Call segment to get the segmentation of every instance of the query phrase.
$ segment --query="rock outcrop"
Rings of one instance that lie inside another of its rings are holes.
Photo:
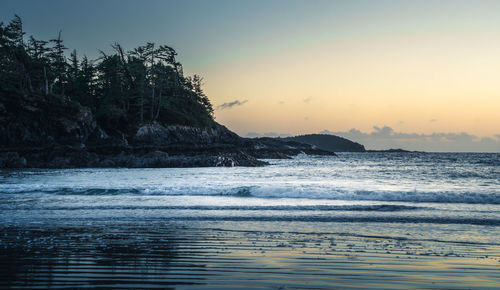
[[[56,106],[50,108],[50,104],[38,104],[38,106],[18,106],[17,111],[0,117],[0,168],[68,168],[91,167],[196,167],[219,166],[261,166],[269,163],[258,159],[289,158],[300,153],[323,155],[334,155],[334,153],[316,149],[309,145],[291,141],[283,141],[270,138],[247,139],[241,137],[216,122],[211,127],[203,128],[184,126],[163,126],[158,123],[144,124],[132,132],[105,132],[97,123],[92,113],[88,108],[80,106],[67,106],[64,111]]]
[[[213,127],[207,128],[201,128],[185,126],[167,126],[165,127],[157,123],[154,123],[141,126],[133,138],[133,144],[136,145],[159,146],[163,147],[176,145],[180,144],[187,145],[194,147],[203,147],[212,146],[215,144],[221,144],[242,145],[242,139],[236,134],[232,132],[225,127],[217,123],[215,123]]]
[[[4,153],[0,153],[0,168],[23,168],[27,166],[27,162],[25,158],[21,156],[16,152],[6,152]]]

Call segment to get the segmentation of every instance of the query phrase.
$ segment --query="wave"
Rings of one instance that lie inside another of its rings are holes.
[[[480,179],[487,180],[491,179],[491,174],[481,174],[477,172],[473,172],[472,171],[468,172],[452,172],[448,174],[448,177],[452,179]]]
[[[270,217],[262,216],[253,217],[245,216],[198,217],[193,217],[185,218],[183,217],[171,218],[175,220],[185,220],[183,219],[210,221],[208,220],[219,221],[255,221],[292,222],[296,221],[315,222],[327,222],[350,223],[411,223],[420,224],[424,223],[435,224],[465,224],[472,225],[495,226],[500,226],[500,219],[490,218],[492,219],[480,218],[466,218],[444,217],[411,217],[395,216],[385,217],[381,216],[373,217],[367,217],[351,216],[347,217],[329,216],[322,216],[304,215],[302,216],[274,216]]]
[[[0,209],[5,210],[48,210],[52,211],[57,210],[189,210],[216,211],[220,210],[247,211],[253,211],[257,210],[262,211],[369,211],[392,212],[410,210],[420,210],[424,209],[429,210],[433,210],[433,208],[412,206],[385,204],[381,204],[379,205],[302,205],[280,206],[244,206],[201,206],[197,205],[193,206],[151,206],[109,205],[102,206],[98,205],[94,206],[46,206],[24,207],[18,207],[6,208],[0,207]]]
[[[43,195],[47,194],[60,195],[88,195],[105,196],[109,195],[172,196],[222,196],[248,198],[290,198],[332,200],[363,201],[373,201],[431,203],[458,203],[481,204],[500,204],[500,192],[432,192],[410,191],[390,191],[348,190],[334,189],[327,187],[314,187],[310,188],[285,186],[242,186],[223,189],[212,187],[174,187],[170,188],[166,187],[161,188],[157,187],[145,188],[67,188],[69,187],[41,188],[32,189],[26,188],[18,188],[0,189],[0,193],[9,194],[39,194]]]
[[[148,223],[158,221],[164,222],[173,221],[189,221],[218,222],[222,221],[227,222],[301,222],[324,223],[380,223],[386,224],[390,223],[395,224],[437,224],[444,225],[448,224],[467,225],[489,226],[500,227],[500,219],[496,218],[458,217],[432,217],[410,216],[395,215],[387,216],[329,216],[309,214],[303,214],[301,215],[279,215],[265,216],[259,215],[255,216],[237,215],[191,215],[183,216],[181,215],[141,216],[140,221]],[[86,216],[80,215],[70,218],[72,223],[79,222],[89,223],[102,221],[109,222],[137,222],[139,217],[131,215],[123,216],[112,216],[104,215]],[[38,217],[37,222],[68,220],[68,217],[51,217],[50,218]],[[31,221],[32,217],[14,217],[19,221],[26,220]],[[8,219],[3,218],[0,213],[0,219],[7,224]]]

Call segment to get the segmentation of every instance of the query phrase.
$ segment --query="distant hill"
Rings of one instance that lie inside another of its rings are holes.
[[[380,150],[367,150],[366,152],[384,153],[426,153],[423,151],[413,151],[402,149],[396,149],[390,148],[392,149]]]
[[[334,152],[365,152],[366,150],[364,146],[360,144],[338,136],[333,135],[321,134],[310,134],[306,135],[302,135],[291,137],[281,138],[282,140],[289,141],[293,141],[307,144],[315,146],[319,149]]]

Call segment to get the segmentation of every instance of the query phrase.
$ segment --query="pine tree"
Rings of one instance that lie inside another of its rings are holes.
[[[51,48],[47,47],[48,42],[43,40],[37,40],[32,36],[30,36],[28,44],[28,51],[31,57],[33,66],[33,76],[37,84],[39,89],[43,91],[46,96],[48,95],[48,84],[49,82],[47,72],[47,68],[50,64],[49,61],[48,54]]]
[[[59,31],[58,38],[56,39],[51,39],[50,42],[54,44],[50,54],[53,69],[57,77],[57,81],[59,88],[58,94],[65,95],[65,89],[64,85],[66,80],[66,69],[67,65],[65,57],[64,52],[67,48],[63,44],[63,40],[61,39],[61,35],[62,31]]]

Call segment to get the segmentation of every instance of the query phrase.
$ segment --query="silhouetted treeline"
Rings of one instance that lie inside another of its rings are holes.
[[[184,76],[182,66],[176,59],[177,52],[169,46],[150,43],[127,51],[118,43],[112,44],[113,52],[109,54],[101,51],[99,59],[89,60],[86,56],[80,57],[74,49],[67,58],[67,49],[63,43],[60,31],[55,39],[39,40],[31,36],[26,38],[21,18],[16,15],[7,25],[0,21],[0,111],[10,103],[22,103],[24,98],[45,100],[51,98],[63,99],[69,106],[83,105],[91,108],[102,128],[125,130],[142,124],[156,121],[165,124],[174,124],[200,126],[207,126],[213,124],[213,107],[202,89],[202,78],[196,75],[191,77]]]

